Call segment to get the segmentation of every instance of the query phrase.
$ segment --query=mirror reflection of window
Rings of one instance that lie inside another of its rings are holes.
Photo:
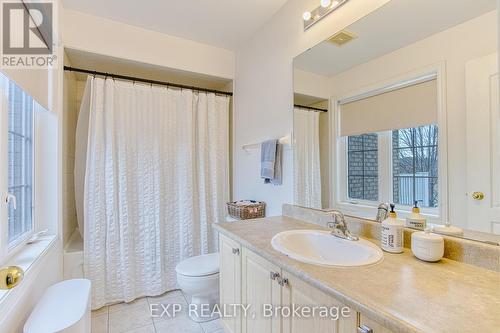
[[[340,202],[347,205],[359,205],[375,207],[381,202],[394,202],[401,210],[410,211],[415,201],[430,214],[439,215],[438,151],[438,94],[437,73],[431,73],[400,81],[357,95],[347,97],[338,101],[338,134],[340,163],[345,165],[337,165],[340,172],[336,182],[340,187]]]
[[[433,124],[425,126],[351,136],[346,137],[347,171],[347,197],[349,202],[356,203],[360,200],[376,206],[382,197],[379,193],[379,182],[390,185],[392,189],[392,197],[389,201],[393,202],[400,206],[412,207],[416,200],[421,207],[432,208],[438,208],[438,126]],[[391,166],[392,179],[386,177],[379,169],[379,158],[384,159],[383,151],[392,151],[391,162],[385,164]],[[379,140],[379,134],[392,136],[392,141],[384,140]],[[381,146],[379,150],[379,141]]]
[[[358,199],[372,201],[378,201],[379,197],[378,190],[379,173],[378,172],[378,136],[375,132],[371,134],[365,134],[347,137],[348,173],[348,199]]]
[[[434,125],[420,127],[396,130],[392,131],[392,149],[393,199],[392,201],[400,205],[411,206],[417,200],[420,207],[438,207],[438,127]]]

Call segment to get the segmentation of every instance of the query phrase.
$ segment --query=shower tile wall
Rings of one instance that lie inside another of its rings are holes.
[[[75,204],[74,172],[75,154],[75,139],[76,127],[81,100],[85,86],[85,81],[77,81],[77,77],[73,73],[65,72],[64,93],[63,136],[63,168],[64,172],[63,185],[63,237],[65,244],[77,226],[77,220]]]

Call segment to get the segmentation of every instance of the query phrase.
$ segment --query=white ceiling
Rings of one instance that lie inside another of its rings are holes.
[[[229,49],[235,49],[241,43],[249,38],[274,15],[287,0],[215,0],[211,1],[205,0],[151,0],[147,1],[127,0],[63,0],[64,7],[70,9],[159,32]]]
[[[347,70],[353,67],[398,49],[422,39],[493,10],[497,8],[497,0],[392,0],[383,7],[349,26],[345,29],[356,34],[358,38],[341,47],[336,46],[329,42],[323,42],[295,58],[294,67],[306,71],[326,76],[332,76]]]

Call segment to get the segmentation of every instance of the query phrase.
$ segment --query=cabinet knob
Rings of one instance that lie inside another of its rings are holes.
[[[472,194],[472,198],[479,201],[484,199],[485,198],[485,194],[482,192],[473,192]]]
[[[359,326],[357,331],[359,332],[357,333],[374,333],[373,329],[372,329],[369,327],[365,325],[360,325],[362,326]]]
[[[286,278],[278,278],[278,284],[283,287],[284,286],[288,286],[289,282],[290,281]]]
[[[240,249],[238,248],[233,248],[232,251],[233,254],[238,255],[239,255],[240,251]]]
[[[279,279],[280,275],[279,273],[275,272],[270,272],[270,279],[273,280]]]
[[[4,267],[0,269],[0,290],[7,290],[15,287],[16,286],[23,280],[24,276],[24,272],[20,267],[14,266],[7,266],[9,267]]]

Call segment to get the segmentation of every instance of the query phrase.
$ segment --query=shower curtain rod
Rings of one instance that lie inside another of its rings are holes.
[[[326,109],[317,108],[308,106],[304,106],[296,104],[295,103],[294,107],[306,109],[311,111],[320,112],[328,112],[328,110]]]
[[[69,67],[70,66],[64,66],[64,70],[67,71],[82,73],[91,75],[96,76],[101,76],[114,78],[131,81],[140,82],[151,84],[160,85],[177,88],[183,89],[187,89],[195,91],[202,92],[212,93],[229,96],[233,96],[233,92],[227,92],[211,89],[202,88],[191,86],[166,82],[147,79],[129,76],[122,75],[103,72],[89,70],[85,69]]]

